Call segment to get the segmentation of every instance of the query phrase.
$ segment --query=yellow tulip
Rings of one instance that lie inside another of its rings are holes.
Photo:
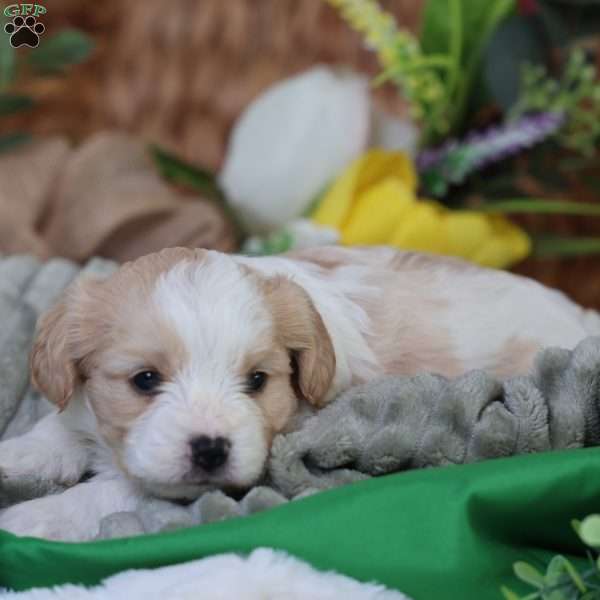
[[[349,166],[328,190],[312,217],[316,223],[338,229],[342,244],[349,245],[390,245],[409,250],[417,250],[460,257],[485,266],[503,268],[525,258],[530,253],[531,243],[526,233],[504,217],[466,210],[451,210],[434,201],[418,199],[416,195],[418,180],[412,161],[403,153],[375,149],[369,151]]]

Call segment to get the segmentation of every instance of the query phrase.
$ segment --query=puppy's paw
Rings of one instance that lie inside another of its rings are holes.
[[[33,536],[56,540],[73,541],[85,541],[95,538],[99,531],[101,520],[110,514],[137,510],[140,498],[135,487],[121,476],[110,479],[100,479],[78,484],[60,493],[16,504],[0,512],[0,528],[22,536]]]
[[[19,501],[37,497],[50,493],[54,493],[77,483],[85,470],[87,460],[85,455],[77,451],[65,452],[64,448],[55,446],[40,439],[28,436],[24,436],[0,443],[0,507]]]
[[[62,495],[58,494],[17,504],[0,512],[0,528],[19,536],[38,537],[51,540],[72,541],[81,541],[91,539],[97,534],[97,523],[91,522],[86,525],[86,520],[81,518],[80,512],[85,510],[85,507],[70,506],[63,501]]]

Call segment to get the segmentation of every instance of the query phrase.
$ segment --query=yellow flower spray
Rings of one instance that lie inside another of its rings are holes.
[[[384,70],[378,81],[392,80],[401,89],[409,104],[410,116],[414,121],[421,122],[427,119],[425,127],[440,135],[448,133],[450,122],[447,113],[447,103],[443,101],[446,91],[445,86],[435,68],[447,66],[448,57],[423,55],[419,42],[409,31],[399,29],[393,16],[383,11],[375,0],[326,0],[336,8],[349,25],[364,37],[368,46],[375,51]]]

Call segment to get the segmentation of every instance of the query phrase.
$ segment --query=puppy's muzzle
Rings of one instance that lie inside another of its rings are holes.
[[[191,452],[191,460],[193,465],[201,468],[206,472],[212,472],[222,466],[227,462],[231,445],[230,441],[225,438],[221,437],[212,438],[204,435],[193,438],[190,442]]]

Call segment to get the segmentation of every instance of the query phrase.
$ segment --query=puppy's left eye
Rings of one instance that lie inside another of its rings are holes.
[[[145,394],[150,394],[155,391],[162,382],[161,374],[153,370],[146,370],[135,374],[131,380],[132,386],[139,392]]]
[[[265,372],[259,371],[255,371],[248,374],[246,385],[249,392],[258,392],[263,388],[266,383],[268,376]]]

